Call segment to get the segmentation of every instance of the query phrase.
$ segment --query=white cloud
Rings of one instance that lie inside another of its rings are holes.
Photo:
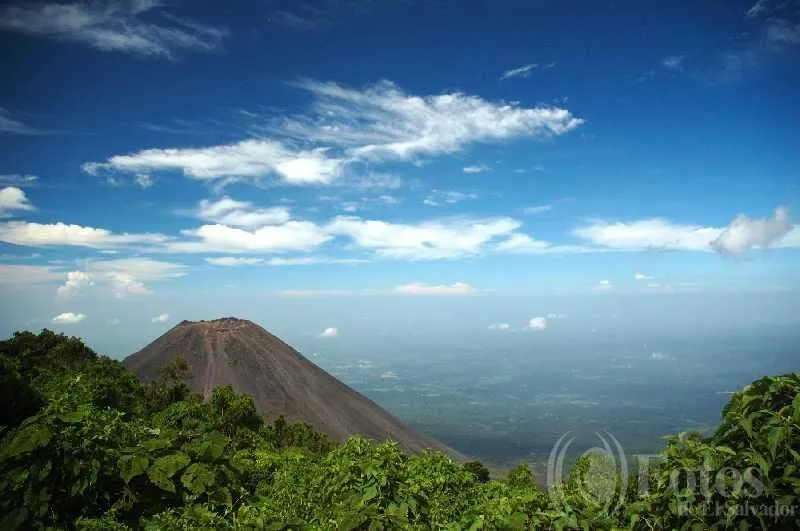
[[[186,19],[180,19],[158,9],[162,3],[158,0],[107,0],[98,2],[54,3],[23,4],[4,7],[0,13],[0,28],[30,35],[85,43],[102,51],[110,51],[149,56],[173,57],[176,52],[187,51],[211,51],[220,47],[227,32]]]
[[[121,259],[98,261],[88,261],[84,263],[84,271],[74,271],[67,273],[66,283],[57,289],[57,295],[64,297],[74,295],[82,289],[99,283],[109,287],[116,298],[122,298],[130,294],[148,294],[152,292],[144,286],[144,282],[162,281],[181,277],[185,275],[185,265],[143,258],[126,258]]]
[[[743,214],[739,214],[728,227],[723,228],[698,225],[687,225],[674,223],[662,218],[654,218],[629,222],[612,222],[597,220],[573,230],[573,234],[594,244],[612,250],[628,251],[655,250],[717,251],[724,254],[738,255],[752,248],[781,247],[800,247],[800,228],[790,225],[788,208],[778,207],[772,217],[761,219],[752,219]]]
[[[609,280],[600,280],[596,286],[595,285],[595,289],[602,290],[608,290],[613,288],[614,287],[613,283]]]
[[[510,329],[510,325],[507,323],[493,323],[488,326],[489,331],[490,330],[500,330],[505,331]]]
[[[199,148],[148,149],[128,155],[115,155],[103,163],[86,163],[81,167],[88,173],[95,175],[111,170],[131,173],[174,170],[182,172],[186,176],[197,180],[210,181],[223,179],[227,182],[240,181],[259,181],[268,177],[275,177],[287,184],[297,185],[324,184],[332,182],[342,171],[343,160],[327,157],[325,148],[320,148],[304,151],[295,151],[276,140],[248,139],[237,143]]]
[[[650,356],[650,359],[654,361],[670,361],[674,360],[674,357],[668,354],[664,353],[656,352],[652,352]]]
[[[161,323],[166,322],[169,318],[169,314],[164,313],[154,317],[151,320],[152,323]]]
[[[719,236],[721,229],[694,225],[687,225],[675,224],[661,218],[650,219],[627,222],[617,222],[595,221],[588,225],[574,229],[573,234],[594,244],[618,250],[679,250],[708,251],[710,242]]]
[[[540,66],[536,63],[531,63],[504,71],[500,78],[502,80],[513,78],[525,78],[530,77],[534,69],[538,68]]]
[[[367,260],[356,258],[335,258],[323,256],[304,256],[300,257],[292,257],[288,258],[280,257],[274,257],[269,259],[265,264],[269,266],[298,266],[320,264],[355,264],[367,262]]]
[[[85,272],[79,271],[72,271],[67,273],[67,278],[64,285],[57,288],[56,294],[60,297],[67,297],[75,294],[83,287],[93,285],[94,281],[91,275]]]
[[[722,254],[733,255],[740,255],[754,247],[766,248],[776,243],[789,233],[792,229],[789,218],[789,210],[783,207],[779,207],[775,211],[773,217],[758,219],[752,219],[743,214],[739,214],[719,236],[711,242],[711,247]]]
[[[154,184],[154,180],[150,175],[144,174],[136,175],[135,180],[136,184],[142,188],[145,189],[152,187]]]
[[[424,96],[408,95],[391,82],[385,81],[361,90],[351,89],[332,83],[305,81],[298,85],[314,94],[313,116],[287,118],[280,124],[279,132],[298,139],[314,141],[344,149],[349,158],[377,160],[390,159],[407,160],[420,156],[453,153],[475,142],[495,142],[523,136],[558,135],[566,133],[583,122],[564,109],[546,107],[524,108],[512,103],[487,101],[478,97],[457,92]]]
[[[1,188],[0,191],[0,218],[7,217],[11,215],[13,211],[31,211],[36,210],[29,201],[24,191],[19,188],[12,186]]]
[[[334,327],[329,327],[319,334],[320,337],[326,338],[330,338],[337,337],[338,335],[338,329]]]
[[[397,286],[394,291],[401,294],[422,295],[468,295],[476,292],[476,290],[467,284],[462,282],[458,282],[448,285],[429,285],[421,283],[415,283]]]
[[[73,324],[78,323],[86,319],[87,316],[82,313],[66,312],[58,315],[53,318],[51,322],[58,324]]]
[[[662,67],[667,70],[674,71],[681,71],[683,67],[682,65],[684,56],[680,55],[673,55],[664,58],[661,63]]]
[[[469,193],[451,190],[439,190],[433,189],[430,195],[423,200],[423,204],[430,206],[440,206],[442,203],[447,204],[455,204],[463,201],[479,199],[478,194],[473,192]]]
[[[634,279],[638,281],[643,280],[652,280],[654,277],[641,273],[635,273],[634,278]]]
[[[20,174],[7,174],[5,175],[0,175],[0,184],[20,187],[33,186],[38,182],[38,176],[34,175]],[[2,111],[0,108],[0,114]],[[0,131],[2,131],[1,126]]]
[[[547,319],[552,320],[566,319],[566,314],[560,313],[548,313],[546,317]]]
[[[390,82],[382,82],[360,90],[343,87],[334,83],[303,81],[295,85],[311,93],[313,100],[309,113],[289,116],[279,120],[257,117],[267,123],[253,125],[258,137],[231,144],[191,148],[154,148],[126,155],[116,155],[101,163],[91,162],[83,165],[83,169],[92,174],[114,171],[134,174],[158,171],[179,171],[188,177],[199,180],[246,181],[259,183],[266,178],[276,178],[284,183],[297,185],[332,184],[338,179],[349,186],[363,188],[399,186],[399,178],[379,174],[351,177],[346,170],[354,164],[399,160],[415,161],[420,157],[454,153],[474,143],[500,142],[521,137],[539,137],[565,134],[583,123],[566,109],[554,107],[522,107],[516,103],[487,101],[478,97],[457,92],[424,96],[409,95]]]
[[[290,221],[280,225],[266,226],[252,231],[224,225],[203,225],[197,229],[181,231],[184,236],[196,238],[196,241],[180,241],[167,243],[164,248],[171,252],[202,253],[214,252],[227,253],[276,253],[292,251],[309,251],[332,239],[322,228],[311,222],[305,221]]]
[[[0,264],[0,287],[14,287],[35,284],[47,283],[57,281],[62,281],[66,275],[63,272],[55,271],[49,266],[28,265],[18,265]]]
[[[547,317],[535,317],[529,320],[528,328],[532,330],[543,330],[547,328],[548,324]]]
[[[491,171],[492,168],[486,165],[474,165],[472,166],[467,166],[463,168],[463,172],[469,174],[474,174]]]
[[[116,326],[120,324],[121,322],[121,320],[120,319],[115,317],[116,318],[111,318],[106,321],[106,324],[113,326]]]
[[[748,9],[747,14],[748,18],[753,18],[758,16],[767,9],[770,0],[758,0],[755,4]]]
[[[459,258],[478,254],[485,249],[486,245],[496,239],[510,234],[522,224],[510,218],[494,218],[481,220],[454,218],[429,221],[417,225],[401,224],[375,220],[366,220],[356,217],[337,217],[326,227],[330,234],[348,236],[357,245],[365,249],[373,250],[379,257],[414,260],[425,260]]]
[[[40,132],[37,130],[12,117],[6,109],[0,107],[0,133],[23,134],[36,134]],[[2,12],[0,12],[0,29],[2,22]]]
[[[221,266],[227,266],[232,267],[248,265],[255,265],[263,263],[263,259],[257,258],[235,257],[217,257],[215,258],[205,258],[206,262],[212,265]]]
[[[545,204],[541,205],[536,205],[525,208],[523,212],[526,214],[538,214],[546,212],[552,209],[553,205],[551,204]]]
[[[398,375],[393,371],[385,371],[379,376],[383,379],[398,379]]]
[[[515,232],[511,234],[508,238],[496,244],[492,250],[499,253],[520,254],[568,254],[592,252],[600,251],[601,249],[575,245],[554,245],[547,241],[537,240],[529,235]]]
[[[254,208],[250,202],[238,201],[226,196],[216,201],[202,200],[197,210],[197,216],[201,219],[223,225],[246,228],[256,228],[268,225],[278,225],[290,221],[290,214],[288,209],[282,206],[266,208]]]
[[[18,221],[11,221],[0,224],[0,241],[19,245],[34,246],[77,246],[101,249],[119,247],[135,244],[156,244],[165,242],[168,237],[158,234],[117,234],[105,229],[65,224],[61,222],[50,224],[46,224]]]

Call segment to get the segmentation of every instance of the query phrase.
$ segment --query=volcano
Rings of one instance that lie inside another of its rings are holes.
[[[157,369],[183,355],[192,376],[188,386],[208,399],[214,387],[229,384],[237,392],[251,395],[259,412],[270,422],[282,414],[288,421],[308,423],[335,440],[341,441],[351,436],[363,436],[378,440],[395,440],[406,452],[417,453],[429,448],[442,451],[459,460],[463,460],[463,456],[441,443],[416,431],[369,399],[323,370],[286,343],[251,321],[234,318],[224,318],[210,321],[183,321],[148,345],[125,359],[123,365],[137,374],[142,381],[147,382],[157,377]]]

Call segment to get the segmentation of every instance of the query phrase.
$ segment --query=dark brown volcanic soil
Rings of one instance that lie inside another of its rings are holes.
[[[133,371],[144,381],[153,380],[159,368],[182,354],[188,364],[193,378],[189,383],[190,387],[207,398],[215,386],[230,384],[236,392],[246,393],[252,396],[259,411],[270,421],[283,414],[287,420],[311,424],[335,440],[343,440],[350,436],[360,435],[379,440],[396,440],[408,452],[419,452],[427,448],[443,451],[461,461],[464,457],[441,443],[414,430],[370,400],[318,367],[284,342],[253,322],[234,318],[223,318],[211,321],[183,321],[147,346],[124,360],[123,365]]]

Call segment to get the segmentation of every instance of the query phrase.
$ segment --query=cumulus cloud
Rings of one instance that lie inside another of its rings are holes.
[[[226,196],[216,201],[202,200],[199,205],[196,214],[201,219],[215,223],[234,227],[253,228],[286,223],[290,220],[290,214],[288,209],[282,206],[266,208],[256,208],[249,202],[235,200]]]
[[[359,247],[374,251],[379,257],[400,259],[417,260],[451,259],[479,254],[489,242],[508,235],[521,226],[520,222],[510,218],[470,219],[453,218],[429,221],[414,225],[362,219],[358,217],[337,217],[327,227],[330,234],[349,237]]]
[[[0,218],[9,217],[14,211],[31,211],[36,210],[29,201],[24,191],[17,187],[10,186],[0,189]]]
[[[755,247],[764,248],[771,246],[780,247],[793,247],[800,246],[799,228],[790,225],[788,208],[778,207],[772,217],[761,219],[752,219],[743,214],[738,215],[729,226],[724,228],[674,223],[662,218],[653,218],[628,222],[613,222],[598,220],[572,230],[573,235],[610,250],[629,251],[652,250],[716,251],[734,256]]]
[[[164,313],[154,317],[151,320],[152,323],[161,323],[166,322],[169,318],[169,314]]]
[[[57,289],[57,296],[66,297],[74,295],[84,288],[98,284],[109,287],[116,298],[122,298],[130,294],[148,294],[152,292],[144,286],[144,282],[155,282],[178,278],[186,274],[186,266],[180,264],[143,258],[127,258],[123,259],[84,262],[84,271],[74,271],[67,273],[67,278],[64,284]]]
[[[477,292],[474,288],[467,284],[462,282],[458,282],[448,285],[431,285],[420,283],[415,283],[398,286],[395,288],[395,292],[403,294],[418,295],[467,295]]]
[[[66,312],[58,315],[53,318],[51,322],[58,324],[73,324],[78,323],[86,319],[87,316],[82,313]]]
[[[320,337],[326,338],[330,338],[337,337],[339,333],[337,328],[333,327],[329,327],[319,334]]]
[[[510,325],[507,323],[493,323],[488,326],[488,330],[505,331],[510,329]]]
[[[67,278],[64,285],[57,288],[56,294],[60,297],[67,297],[73,295],[79,291],[82,287],[95,284],[91,275],[85,272],[79,271],[72,271],[67,273]]]
[[[134,244],[158,244],[168,240],[166,236],[159,234],[133,234],[125,233],[117,234],[105,229],[60,223],[46,224],[18,221],[11,221],[0,224],[0,241],[19,245],[32,246],[74,246],[94,248],[99,249],[121,247]]]
[[[718,252],[728,255],[740,255],[754,247],[766,248],[776,243],[789,233],[792,228],[789,218],[789,210],[783,207],[778,207],[771,218],[752,219],[743,214],[739,214],[719,236],[711,242],[711,247]]]
[[[172,58],[177,52],[192,51],[211,51],[219,48],[227,34],[225,30],[203,25],[191,20],[178,18],[160,10],[161,2],[157,0],[107,0],[96,2],[52,3],[30,3],[8,6],[0,10],[0,29],[36,36],[83,43],[102,51]]]
[[[542,330],[546,329],[548,325],[548,321],[546,317],[543,317],[535,317],[530,319],[528,324],[528,328],[532,330]]]

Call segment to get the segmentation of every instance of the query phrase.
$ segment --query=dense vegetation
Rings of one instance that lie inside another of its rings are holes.
[[[397,445],[354,438],[336,445],[309,426],[278,421],[267,425],[257,413],[250,397],[234,393],[229,387],[217,388],[205,404],[185,386],[186,367],[180,358],[162,370],[158,381],[143,385],[117,362],[95,354],[77,339],[44,331],[38,335],[24,332],[0,344],[0,438],[0,529],[57,528],[96,530],[143,529],[616,529],[794,528],[800,491],[800,373],[761,379],[733,396],[714,435],[682,434],[668,439],[660,460],[643,475],[622,478],[599,457],[579,458],[563,483],[546,492],[538,487],[528,467],[522,464],[502,479],[489,480],[488,471],[478,462],[462,465],[437,452],[407,457]]]

